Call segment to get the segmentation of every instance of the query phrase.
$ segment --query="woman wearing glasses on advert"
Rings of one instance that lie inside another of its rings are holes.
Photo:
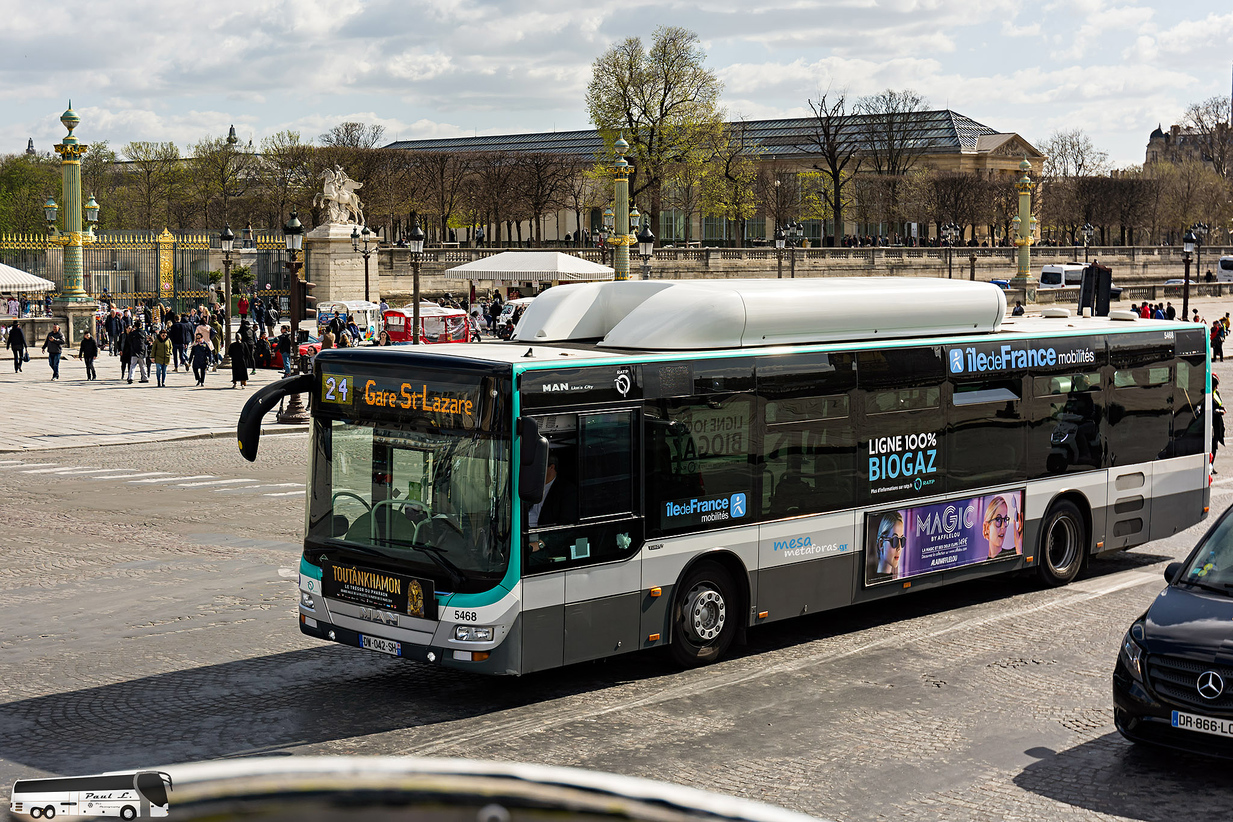
[[[1013,514],[1004,496],[996,496],[989,499],[984,516],[983,535],[988,542],[989,548],[988,559],[994,559],[1018,554],[1021,550],[1022,518],[1016,510]],[[1014,522],[1014,529],[1011,531],[1012,518]],[[1006,542],[1009,533],[1010,543]]]
[[[867,583],[883,582],[898,578],[900,571],[900,559],[902,551],[906,544],[904,520],[901,511],[892,511],[883,515],[879,523],[875,539],[875,553],[870,558],[867,573]]]

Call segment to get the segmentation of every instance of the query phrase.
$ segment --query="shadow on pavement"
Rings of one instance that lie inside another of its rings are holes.
[[[1233,787],[1227,778],[1228,764],[1174,751],[1158,750],[1130,743],[1114,732],[1060,753],[1038,748],[1026,752],[1040,760],[1026,767],[1013,781],[1026,791],[1073,806],[1117,817],[1154,822],[1170,822],[1187,819],[1216,819],[1222,812],[1212,810],[1233,805]]]
[[[674,671],[663,657],[647,653],[520,678],[484,677],[385,657],[342,646],[328,646],[202,667],[0,705],[0,758],[38,770],[69,774],[258,754],[283,748],[421,727],[487,714],[603,688],[632,679],[652,678]]]

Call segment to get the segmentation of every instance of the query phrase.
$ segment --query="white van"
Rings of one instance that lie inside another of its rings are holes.
[[[1051,264],[1042,266],[1038,288],[1042,289],[1059,288],[1067,286],[1081,286],[1085,264],[1071,263]]]
[[[1218,282],[1233,282],[1233,256],[1223,256],[1219,258],[1215,273]]]

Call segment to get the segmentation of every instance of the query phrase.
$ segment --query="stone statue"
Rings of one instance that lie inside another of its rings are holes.
[[[319,203],[327,209],[327,221],[331,223],[364,225],[364,220],[361,203],[355,192],[364,184],[350,179],[340,166],[336,165],[331,169],[326,169],[320,176],[325,180],[323,191],[314,197],[313,206]]]

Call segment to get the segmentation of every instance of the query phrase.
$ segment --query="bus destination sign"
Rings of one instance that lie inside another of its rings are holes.
[[[402,575],[336,563],[323,567],[322,589],[325,596],[344,600],[355,604],[422,618],[435,618],[436,601],[433,582]]]
[[[453,428],[473,428],[477,422],[479,401],[479,386],[470,389],[451,384],[432,383],[424,380],[397,381],[384,378],[323,373],[321,387],[321,404],[328,406],[340,407],[370,415],[423,418],[436,425]]]

